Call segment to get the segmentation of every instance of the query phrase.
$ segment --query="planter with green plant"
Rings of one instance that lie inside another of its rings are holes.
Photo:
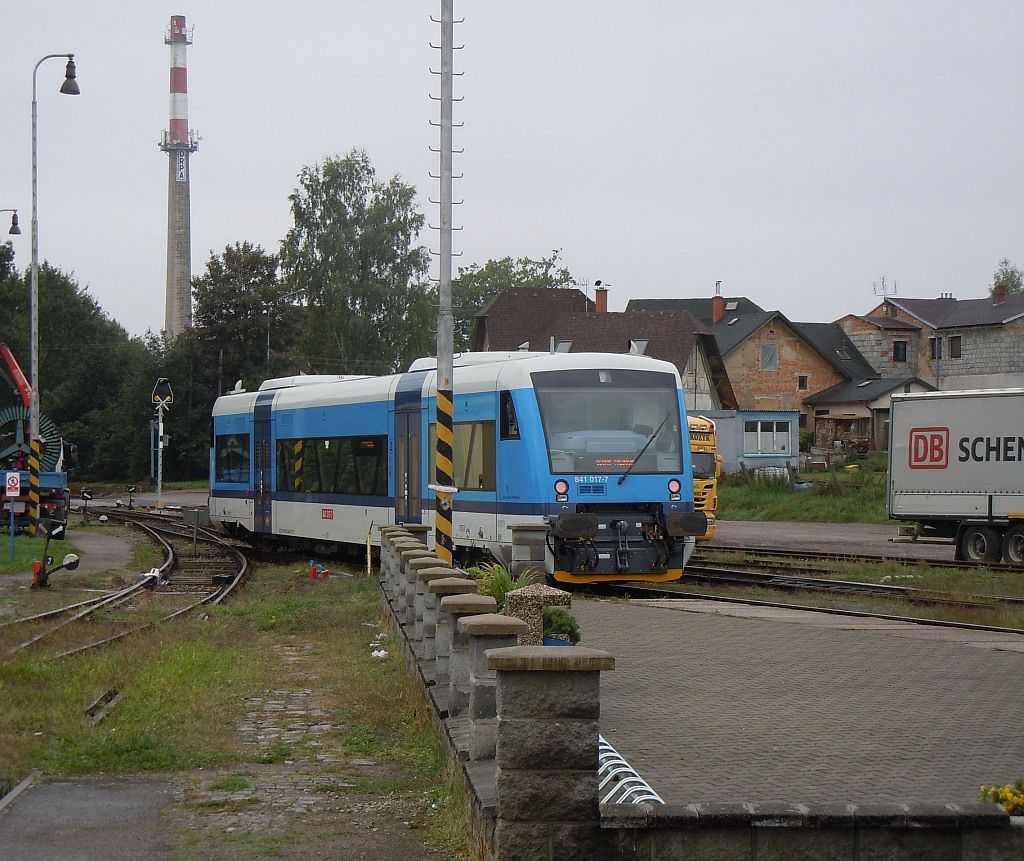
[[[543,609],[543,627],[544,645],[576,645],[580,640],[580,630],[576,618],[567,610],[562,607],[548,606]]]

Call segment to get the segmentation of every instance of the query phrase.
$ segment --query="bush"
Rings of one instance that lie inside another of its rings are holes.
[[[571,643],[576,644],[580,641],[581,634],[577,620],[571,613],[562,607],[546,606],[543,610],[543,636],[559,636],[563,639],[567,637]]]
[[[499,614],[503,611],[507,593],[534,583],[539,580],[540,574],[532,569],[525,571],[517,577],[511,573],[507,566],[497,562],[486,562],[466,568],[465,572],[478,582],[479,593],[494,598],[496,602],[496,609]]]

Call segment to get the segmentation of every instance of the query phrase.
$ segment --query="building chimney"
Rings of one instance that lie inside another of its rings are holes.
[[[599,313],[606,313],[608,309],[607,300],[608,288],[605,286],[596,286],[595,293],[596,311]],[[600,280],[595,284],[600,285]]]
[[[993,286],[991,294],[993,305],[999,305],[1005,302],[1007,295],[1007,289],[1005,283],[998,283]]]
[[[712,303],[712,324],[717,324],[723,319],[725,311],[725,298],[718,294],[713,296]]]

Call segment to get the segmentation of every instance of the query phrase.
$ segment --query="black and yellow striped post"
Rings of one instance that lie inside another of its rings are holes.
[[[440,82],[439,162],[439,248],[436,401],[436,483],[433,488],[436,494],[434,553],[449,567],[453,565],[453,464],[454,460],[453,409],[454,318],[452,312],[452,198],[453,62],[453,0],[441,0],[440,29]]]
[[[436,407],[436,465],[435,554],[448,566],[452,566],[453,556],[453,528],[452,524],[453,510],[452,501],[454,436],[453,435],[453,393],[450,388],[443,390],[439,388],[437,392]]]
[[[293,491],[302,491],[303,459],[304,440],[296,440],[293,445]]]
[[[30,442],[29,471],[29,534],[35,536],[38,531],[40,500],[40,473],[41,451],[41,440],[33,436]]]

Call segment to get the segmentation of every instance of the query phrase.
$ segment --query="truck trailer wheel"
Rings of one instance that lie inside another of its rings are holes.
[[[997,562],[1001,559],[1002,550],[1001,537],[996,530],[986,526],[968,526],[963,530],[960,540],[960,554],[963,559],[976,563]]]
[[[1018,525],[1009,529],[1003,538],[1002,551],[1003,558],[1006,563],[1019,566],[1024,565],[1024,525]]]

